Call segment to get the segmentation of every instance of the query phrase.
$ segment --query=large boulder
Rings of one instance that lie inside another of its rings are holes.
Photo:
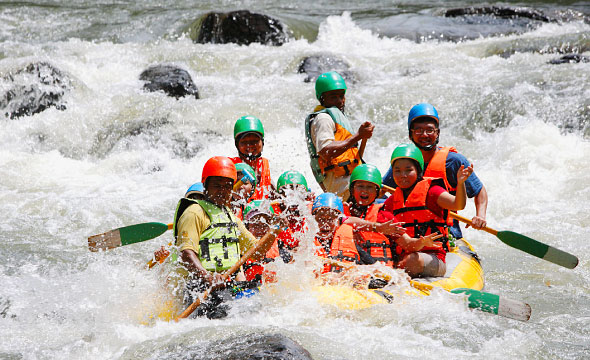
[[[150,67],[141,73],[139,79],[145,82],[144,89],[151,92],[158,91],[162,91],[169,95],[178,99],[178,98],[186,96],[193,96],[197,99],[199,99],[198,90],[189,73],[185,70],[172,65],[159,64]]]
[[[547,63],[552,64],[556,64],[575,63],[579,63],[581,62],[586,63],[590,62],[590,57],[578,54],[569,54],[562,56],[559,58],[551,60]]]
[[[303,73],[307,75],[304,81],[307,82],[314,82],[322,73],[330,71],[336,71],[347,81],[354,82],[355,80],[354,74],[349,70],[350,66],[347,62],[333,55],[323,54],[305,57],[300,63],[298,69],[298,73]]]
[[[512,19],[517,18],[524,18],[544,22],[554,22],[556,20],[547,16],[542,12],[537,10],[523,7],[511,7],[489,6],[483,6],[479,7],[473,7],[446,9],[443,14],[446,17],[470,16],[477,15],[487,15],[502,18]]]
[[[248,333],[210,341],[204,341],[200,338],[192,344],[187,342],[181,345],[171,344],[161,349],[150,348],[148,344],[136,349],[129,349],[123,354],[122,359],[150,358],[157,359],[212,360],[239,360],[243,359],[264,360],[312,360],[311,354],[298,343],[286,336],[278,333],[272,334]]]
[[[286,27],[281,22],[266,15],[251,12],[247,10],[241,10],[224,13],[220,12],[211,12],[204,15],[189,27],[191,39],[198,43],[235,43],[241,45],[247,45],[253,43],[260,43],[270,45],[280,46],[288,40],[290,35]]]
[[[66,106],[62,101],[65,92],[71,88],[70,79],[60,70],[48,63],[44,62],[30,63],[26,68],[5,75],[0,81],[5,84],[6,91],[0,94],[0,109],[4,109],[6,117],[13,119],[24,116],[32,115],[43,111],[48,108],[53,106],[59,110],[65,110]]]

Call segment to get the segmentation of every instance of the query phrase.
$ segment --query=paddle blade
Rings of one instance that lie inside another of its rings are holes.
[[[160,235],[169,229],[169,225],[156,222],[150,222],[123,227],[113,230],[107,232],[102,234],[94,235],[88,238],[89,251],[109,250],[117,247],[152,239]]]
[[[523,235],[510,231],[499,231],[497,235],[498,238],[507,245],[525,252],[542,259],[564,267],[572,269],[577,266],[579,261],[577,257],[573,255]]]
[[[509,318],[521,321],[529,321],[531,314],[531,307],[527,304],[516,300],[501,298],[500,296],[493,294],[465,288],[459,288],[457,289],[451,290],[451,293],[458,294],[467,294],[469,303],[468,306],[471,308]]]

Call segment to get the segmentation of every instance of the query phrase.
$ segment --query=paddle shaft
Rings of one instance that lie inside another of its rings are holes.
[[[269,241],[273,241],[276,237],[276,233],[270,231],[269,233],[265,234],[255,246],[250,249],[229,269],[224,273],[222,277],[224,282],[234,273],[249,259],[253,257],[253,255]],[[179,319],[185,318],[191,315],[201,303],[204,300],[208,297],[212,290],[211,286],[210,288],[206,290],[200,298],[198,298],[177,317],[176,316],[175,321],[179,321]]]
[[[366,138],[363,138],[361,142],[361,144],[358,153],[360,158],[362,159],[364,152],[366,146],[367,140]]]
[[[465,223],[471,226],[473,226],[473,224],[471,220],[460,215],[454,212],[449,212],[449,215],[453,218],[457,220]],[[488,227],[484,227],[480,229],[493,235],[496,236],[498,235],[498,231],[494,229]]]

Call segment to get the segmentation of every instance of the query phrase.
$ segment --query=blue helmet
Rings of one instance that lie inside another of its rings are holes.
[[[412,107],[409,113],[408,118],[408,129],[410,129],[412,123],[416,118],[423,117],[427,117],[431,118],[436,121],[437,128],[439,124],[439,116],[437,111],[434,106],[428,103],[421,103]]]
[[[338,196],[333,193],[323,193],[317,196],[312,206],[312,213],[314,213],[316,209],[327,207],[326,208],[334,209],[338,211],[342,214],[344,211],[342,200]]]
[[[204,193],[204,187],[202,183],[201,182],[197,182],[189,187],[186,192],[185,195],[185,197],[189,197],[191,195],[195,194],[199,195],[203,195]]]

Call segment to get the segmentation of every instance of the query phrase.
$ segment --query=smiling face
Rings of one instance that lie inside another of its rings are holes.
[[[410,159],[405,158],[401,158],[394,161],[393,165],[392,163],[393,177],[396,185],[403,189],[409,188],[415,184],[418,178],[419,171],[414,161]]]
[[[250,133],[241,137],[238,142],[237,146],[240,153],[248,155],[256,155],[254,156],[260,155],[263,149],[263,142],[261,136],[256,133]]]
[[[439,130],[437,126],[437,122],[433,119],[428,117],[422,117],[413,121],[409,136],[412,141],[420,147],[425,147],[435,145],[439,134]]]
[[[362,180],[358,180],[353,182],[353,190],[352,194],[357,204],[361,206],[367,206],[372,204],[375,200],[378,195],[378,193],[376,185],[370,182]]]

